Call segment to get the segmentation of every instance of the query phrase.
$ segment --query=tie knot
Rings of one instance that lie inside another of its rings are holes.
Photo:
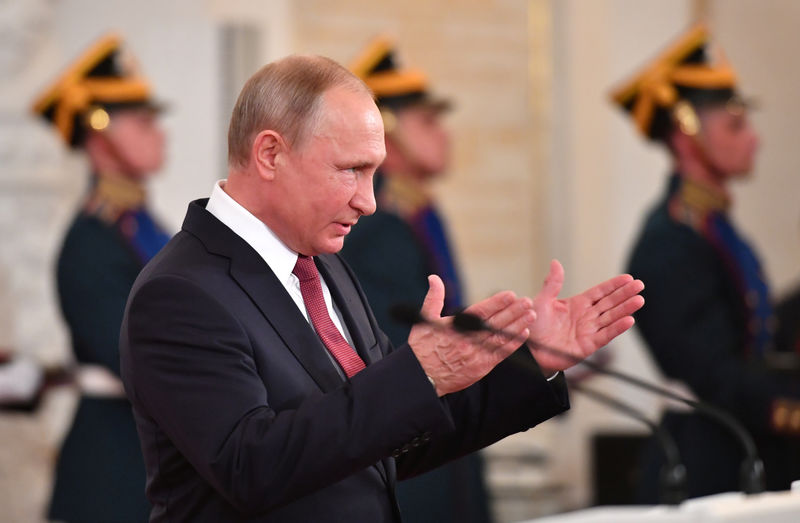
[[[295,266],[292,272],[296,275],[301,282],[318,279],[318,272],[312,257],[303,255],[299,255]]]

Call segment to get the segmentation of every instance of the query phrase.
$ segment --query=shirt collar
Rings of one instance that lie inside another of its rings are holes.
[[[221,180],[215,183],[206,209],[250,245],[264,260],[273,272],[284,285],[289,282],[292,272],[297,260],[298,254],[286,246],[270,228],[232,198],[223,190],[226,180]]]

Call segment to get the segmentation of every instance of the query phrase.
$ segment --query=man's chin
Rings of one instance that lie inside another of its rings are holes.
[[[342,250],[344,242],[344,235],[335,239],[332,239],[327,242],[318,249],[318,254],[333,254],[337,253]]]

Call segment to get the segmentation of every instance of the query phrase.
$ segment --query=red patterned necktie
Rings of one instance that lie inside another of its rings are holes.
[[[324,299],[318,271],[312,257],[300,255],[292,272],[297,276],[300,282],[300,287],[304,302],[314,328],[324,344],[342,367],[349,378],[365,368],[365,364],[354,349],[347,342],[331,319]]]

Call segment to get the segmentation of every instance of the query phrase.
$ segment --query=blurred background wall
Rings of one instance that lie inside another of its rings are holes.
[[[169,137],[169,160],[151,187],[155,211],[170,230],[177,231],[189,200],[207,196],[214,180],[224,177],[226,125],[230,110],[243,81],[263,63],[291,52],[325,54],[346,64],[373,35],[386,32],[396,37],[402,61],[426,70],[436,91],[453,99],[456,108],[446,121],[453,134],[454,155],[451,175],[437,187],[457,248],[472,301],[504,287],[535,294],[553,256],[563,261],[567,279],[564,294],[568,296],[620,271],[643,214],[660,192],[670,165],[662,151],[641,142],[629,121],[606,102],[609,89],[632,73],[698,16],[705,17],[740,75],[743,91],[761,102],[753,117],[763,143],[754,178],[736,186],[735,218],[760,252],[777,293],[790,289],[800,276],[800,180],[796,145],[800,108],[797,96],[798,68],[784,56],[800,46],[800,4],[792,0],[410,0],[392,3],[364,0],[172,0],[0,0],[0,347],[52,366],[68,360],[68,343],[55,302],[52,268],[59,242],[86,182],[86,165],[62,149],[53,132],[26,113],[35,94],[78,52],[108,28],[122,32],[160,97],[170,105],[163,123]],[[499,521],[512,521],[586,505],[592,500],[590,436],[599,432],[639,432],[639,427],[573,395],[573,409],[565,416],[490,449],[490,473]],[[0,414],[0,504],[15,521],[36,520],[49,493],[49,474],[55,448],[71,415],[71,392],[66,388],[47,397],[35,414]],[[658,378],[635,333],[627,333],[608,350],[612,365],[645,377]],[[597,387],[622,395],[656,417],[660,402],[594,377]]]

